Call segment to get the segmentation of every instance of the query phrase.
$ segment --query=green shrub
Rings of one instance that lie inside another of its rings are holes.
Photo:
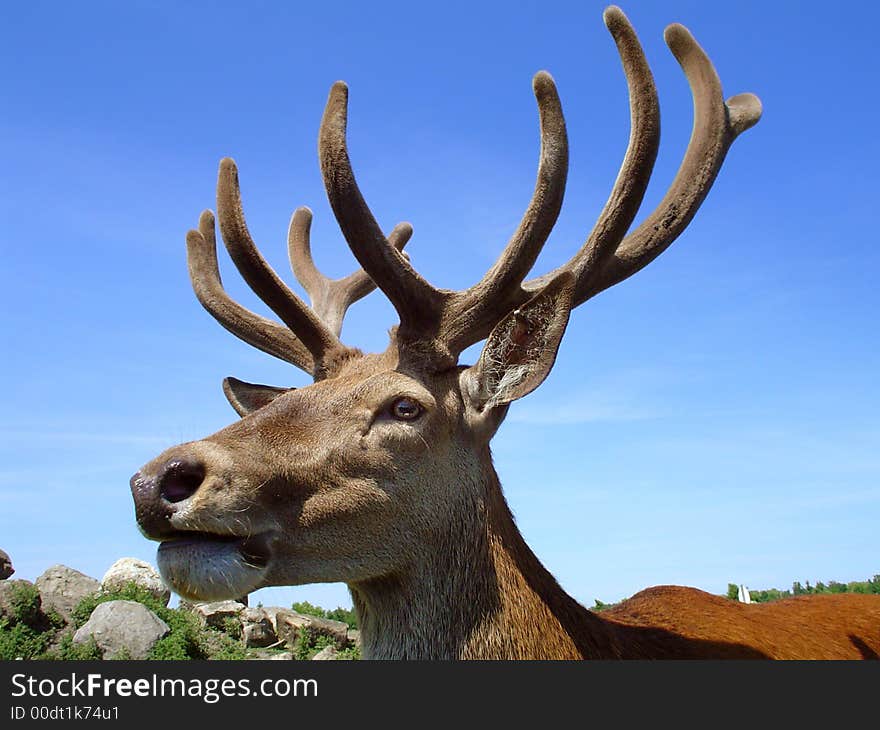
[[[117,600],[129,600],[141,603],[165,620],[160,612],[174,611],[168,608],[148,591],[132,582],[129,582],[117,590],[102,592],[85,598],[78,603],[72,613],[72,619],[77,629],[87,622],[95,608],[102,603]]]
[[[43,621],[43,615],[41,609],[41,599],[39,591],[34,585],[22,582],[14,586],[10,593],[9,600],[11,624],[23,624],[37,629]]]
[[[242,627],[239,621],[232,617],[227,617],[220,628],[203,628],[200,635],[200,644],[202,652],[208,659],[217,660],[237,660],[246,658],[245,648],[241,640]]]
[[[335,645],[335,641],[331,638],[323,634],[319,634],[308,627],[303,627],[298,633],[293,645],[291,648],[295,660],[309,660],[322,649],[330,645]]]
[[[353,646],[340,651],[338,655],[338,660],[361,660],[361,655],[360,650],[357,646]]]
[[[69,660],[73,661],[92,660],[98,660],[102,659],[102,653],[92,636],[85,643],[73,644],[73,632],[66,632],[62,636],[56,648],[55,648],[36,658],[51,660]]]
[[[8,599],[9,610],[7,615],[0,619],[0,660],[30,659],[38,657],[44,653],[57,632],[57,628],[64,623],[53,610],[47,615],[42,612],[40,594],[36,587],[25,582],[12,586]]]
[[[172,631],[160,640],[152,647],[147,658],[155,660],[184,660],[205,658],[201,649],[201,642],[193,642],[187,632]]]
[[[7,618],[1,618],[0,623],[0,660],[31,659],[43,654],[48,646],[53,635],[48,632],[41,632],[22,622],[11,623]]]
[[[202,628],[197,617],[191,613],[177,609],[171,609],[159,604],[158,609],[148,605],[169,627],[169,634],[157,642],[147,658],[168,660],[203,659],[209,658],[205,648]]]
[[[226,617],[222,623],[222,627],[220,630],[231,638],[237,640],[241,638],[242,632],[242,625],[240,621],[233,617]]]
[[[218,634],[215,640],[203,645],[204,650],[208,658],[212,660],[242,660],[246,658],[246,650],[243,644],[239,641],[234,640],[225,633],[215,632],[210,632]]]
[[[298,634],[291,648],[294,660],[310,660],[319,652],[328,646],[336,646],[335,640],[327,635],[321,634],[305,626]],[[361,659],[360,651],[355,645],[338,651],[338,660],[357,660]]]

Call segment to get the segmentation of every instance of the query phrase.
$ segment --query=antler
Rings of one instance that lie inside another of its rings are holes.
[[[313,365],[312,355],[290,330],[249,310],[232,300],[224,290],[220,276],[217,258],[214,216],[211,211],[207,210],[200,215],[198,230],[190,230],[186,237],[188,265],[192,285],[197,298],[206,310],[226,329],[249,344],[269,354],[291,363],[304,370],[311,372]]]
[[[709,58],[688,30],[680,24],[672,24],[665,29],[664,38],[687,76],[694,102],[694,127],[684,158],[668,191],[655,210],[614,248],[610,248],[601,255],[593,255],[589,242],[566,264],[555,271],[524,283],[521,297],[526,298],[563,270],[573,271],[578,278],[575,293],[575,306],[634,274],[661,254],[677,238],[690,222],[708,193],[734,140],[759,121],[762,111],[761,103],[757,96],[749,93],[740,94],[724,101],[720,80]],[[619,9],[613,7],[606,10],[606,21],[629,23]]]
[[[331,280],[320,272],[315,265],[311,254],[310,235],[312,212],[305,206],[296,210],[291,219],[288,234],[288,251],[292,270],[310,298],[312,308],[325,325],[338,337],[341,331],[344,316],[349,306],[374,290],[376,285],[364,270],[360,269],[341,279]],[[401,252],[414,231],[409,223],[403,222],[398,224],[388,236],[389,243]]]
[[[307,208],[299,208],[292,218],[288,237],[291,262],[298,279],[312,299],[314,310],[307,307],[297,295],[289,289],[259,253],[245,224],[236,166],[230,158],[221,161],[218,175],[217,202],[221,230],[226,247],[239,272],[252,289],[286,324],[286,328],[247,309],[230,298],[222,286],[217,259],[214,217],[210,211],[202,212],[198,229],[187,233],[188,264],[193,287],[200,304],[228,330],[253,346],[309,372],[317,379],[327,376],[327,362],[349,351],[339,340],[343,318],[349,306],[371,292],[375,286],[364,271],[360,270],[340,280],[331,280],[319,272],[312,260],[309,241],[311,213]],[[401,250],[412,234],[412,226],[402,222],[391,233],[392,245]]]
[[[623,12],[612,6],[603,15],[619,51],[628,86],[631,121],[630,141],[613,190],[585,244],[566,264],[547,274],[525,281],[560,212],[568,166],[568,144],[563,114],[553,78],[541,71],[532,80],[540,119],[541,149],[535,189],[523,218],[498,260],[478,282],[462,292],[433,287],[412,267],[402,249],[413,232],[408,223],[399,224],[386,239],[365,202],[354,177],[346,143],[348,88],[340,81],[331,88],[319,133],[319,157],[327,195],[346,241],[363,269],[339,280],[330,280],[316,269],[310,251],[311,210],[300,207],[292,217],[287,239],[293,271],[311,299],[311,310],[283,282],[259,254],[244,222],[236,167],[230,159],[221,161],[217,193],[220,227],[230,256],[249,285],[290,329],[259,316],[231,300],[222,287],[217,264],[213,216],[207,211],[200,217],[199,230],[187,234],[190,273],[198,299],[222,325],[252,345],[311,372],[317,379],[327,375],[328,362],[350,351],[338,340],[346,308],[379,285],[399,314],[398,340],[412,353],[421,353],[439,368],[453,366],[462,350],[486,337],[497,322],[565,272],[574,277],[573,307],[637,272],[664,251],[686,227],[705,198],[734,139],[760,119],[761,103],[753,94],[742,94],[723,101],[720,81],[709,59],[685,27],[675,24],[666,28],[665,40],[685,72],[694,98],[694,129],[678,173],[658,207],[633,231],[626,236],[643,199],[659,146],[659,107],[652,75],[635,32]]]
[[[440,368],[454,364],[462,349],[485,338],[495,323],[564,271],[575,275],[574,307],[636,272],[665,250],[688,224],[708,192],[734,139],[759,120],[762,108],[756,96],[744,93],[724,103],[719,79],[706,55],[683,25],[671,25],[666,30],[665,39],[684,70],[693,93],[695,109],[694,129],[685,157],[672,186],[655,211],[631,234],[624,237],[642,202],[659,145],[659,109],[653,79],[636,34],[623,12],[610,6],[603,16],[619,50],[629,89],[631,128],[629,145],[612,193],[585,244],[567,264],[546,275],[524,282],[560,211],[567,169],[567,140],[562,112],[552,77],[541,71],[532,82],[539,107],[542,145],[537,181],[532,200],[520,224],[498,261],[477,284],[461,292],[432,287],[384,237],[365,204],[354,177],[346,145],[347,87],[339,81],[332,87],[323,118],[319,140],[321,168],[330,202],[345,237],[358,261],[391,301],[401,318],[397,337],[411,350],[427,352]]]

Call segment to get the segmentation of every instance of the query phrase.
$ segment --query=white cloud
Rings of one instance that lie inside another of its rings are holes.
[[[658,411],[645,403],[632,392],[596,388],[577,392],[570,397],[563,400],[557,398],[550,402],[543,401],[534,404],[527,402],[514,405],[508,418],[509,422],[542,425],[564,425],[603,422],[622,422],[646,420],[661,417]]]

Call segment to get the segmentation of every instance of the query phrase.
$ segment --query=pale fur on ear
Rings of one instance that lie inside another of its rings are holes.
[[[243,417],[268,404],[280,395],[294,389],[250,383],[232,377],[228,377],[223,380],[222,386],[225,396],[236,412]]]
[[[477,363],[465,373],[465,394],[478,411],[490,410],[509,403],[528,394],[540,385],[552,369],[569,317],[574,289],[574,277],[570,272],[564,272],[552,280],[532,298],[502,319],[490,334]]]

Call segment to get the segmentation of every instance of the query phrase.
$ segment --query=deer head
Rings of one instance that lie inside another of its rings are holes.
[[[477,283],[462,292],[439,288],[425,280],[401,251],[413,229],[401,223],[386,237],[371,214],[354,178],[346,146],[347,86],[339,81],[331,89],[319,133],[320,166],[330,203],[346,240],[362,270],[333,282],[317,271],[309,250],[311,211],[301,207],[291,218],[288,244],[293,271],[311,299],[310,308],[287,287],[259,254],[244,221],[236,166],[228,158],[221,162],[216,196],[219,224],[225,246],[242,277],[283,322],[283,326],[242,308],[225,294],[218,272],[213,215],[207,210],[186,237],[190,275],[198,300],[228,330],[249,343],[312,374],[315,383],[300,389],[274,388],[226,378],[223,391],[242,419],[209,437],[169,449],[141,469],[131,481],[138,522],[146,537],[160,541],[159,565],[166,582],[184,597],[205,600],[235,597],[264,586],[343,581],[349,585],[364,625],[367,653],[379,654],[394,626],[405,625],[412,656],[420,635],[447,629],[449,646],[426,653],[463,655],[470,636],[492,645],[490,624],[518,590],[544,596],[553,582],[518,536],[492,468],[489,443],[512,402],[538,387],[551,370],[572,309],[649,264],[683,231],[706,196],[734,139],[760,119],[760,101],[750,93],[723,100],[720,82],[706,54],[682,25],[669,26],[665,38],[688,78],[694,98],[695,122],[687,153],[667,194],[642,224],[627,234],[646,190],[659,143],[659,109],[652,75],[633,29],[622,12],[612,6],[603,15],[619,51],[628,84],[632,125],[628,149],[610,196],[586,242],[564,266],[536,278],[527,277],[560,212],[567,172],[567,132],[554,80],[544,71],[532,81],[540,116],[541,154],[533,197],[521,221],[496,263]],[[400,315],[385,352],[368,355],[344,345],[339,338],[346,308],[378,286]],[[460,365],[459,356],[468,346],[486,340],[476,365]],[[463,603],[470,606],[462,628],[449,628]]]

